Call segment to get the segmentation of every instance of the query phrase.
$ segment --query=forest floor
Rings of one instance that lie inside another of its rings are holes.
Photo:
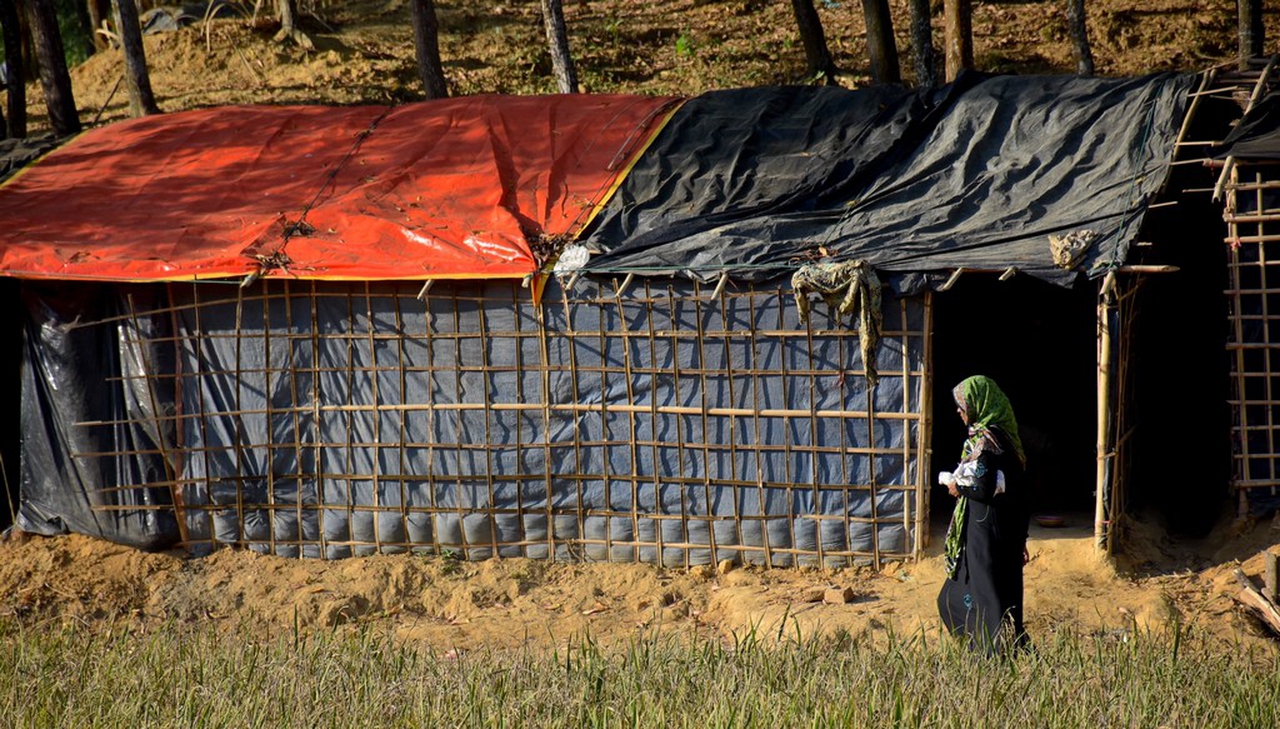
[[[153,88],[163,111],[227,104],[386,104],[420,99],[407,3],[403,0],[302,0],[302,27],[315,44],[312,50],[271,40],[279,25],[270,17],[221,17],[176,31],[147,36],[145,44]],[[789,3],[772,0],[565,0],[565,13],[582,92],[691,95],[714,89],[774,84],[811,83]],[[1163,71],[1196,71],[1231,60],[1235,51],[1235,2],[1231,0],[1088,0],[1088,26],[1098,75],[1117,76]],[[494,0],[490,2],[437,2],[443,62],[453,95],[549,93],[555,91],[537,0]],[[998,73],[1073,73],[1075,66],[1061,1],[975,2],[973,24],[976,67]],[[852,0],[816,0],[831,52],[841,72],[836,80],[848,88],[870,83],[861,4]],[[72,70],[74,94],[85,123],[106,123],[127,116],[119,51],[99,53]],[[890,0],[906,82],[914,80],[909,41],[908,0]],[[45,124],[38,83],[29,90],[33,126]],[[1280,38],[1280,12],[1265,14],[1267,38]],[[941,2],[935,2],[935,45],[941,45]]]
[[[31,625],[132,623],[157,629],[174,621],[206,624],[221,630],[279,631],[377,624],[440,648],[551,646],[587,632],[607,642],[651,630],[721,637],[755,629],[775,635],[938,631],[934,598],[942,578],[936,550],[915,564],[891,565],[886,570],[663,570],[643,565],[561,564],[516,560],[466,563],[440,557],[382,556],[332,562],[288,560],[228,549],[198,560],[176,553],[145,553],[83,537],[41,538],[20,535],[0,543],[0,615]],[[270,18],[224,18],[145,38],[153,88],[164,112],[226,104],[389,104],[420,98],[405,0],[303,1],[303,27],[315,44],[312,50],[272,41],[277,26]],[[1060,631],[1196,630],[1220,639],[1225,651],[1241,642],[1276,647],[1261,626],[1234,603],[1236,563],[1254,578],[1262,571],[1260,551],[1280,541],[1280,524],[1225,524],[1203,540],[1175,543],[1156,524],[1135,527],[1125,555],[1114,562],[1098,559],[1084,518],[1061,530],[1034,529],[1027,578],[1027,623],[1034,636]],[[567,0],[567,20],[583,91],[689,95],[716,88],[809,82],[789,3],[763,0]],[[1230,0],[1088,0],[1089,24],[1097,70],[1105,76],[1202,69],[1232,59],[1235,40],[1235,3]],[[453,94],[550,93],[554,88],[536,0],[438,3],[445,69]],[[1061,2],[976,2],[974,24],[977,66],[992,72],[1069,73],[1074,67]],[[85,124],[105,124],[127,116],[120,54],[100,52],[71,71],[75,97]],[[869,83],[860,2],[818,0],[841,84],[853,87]],[[906,77],[911,79],[906,0],[891,0]],[[836,604],[809,601],[815,588],[852,588],[852,602]],[[37,84],[29,87],[33,132],[45,123]],[[1266,15],[1267,35],[1280,38],[1280,14]]]

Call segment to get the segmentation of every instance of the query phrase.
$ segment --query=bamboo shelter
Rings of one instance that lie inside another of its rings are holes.
[[[538,306],[518,283],[439,283],[420,302],[417,285],[265,282],[247,289],[171,284],[166,307],[142,309],[130,299],[119,322],[119,347],[144,362],[139,372],[108,379],[141,395],[118,419],[74,423],[82,429],[125,429],[153,436],[146,448],[75,454],[79,458],[133,459],[144,478],[111,489],[150,492],[156,502],[172,491],[184,545],[199,553],[227,543],[278,554],[327,558],[422,549],[480,559],[496,555],[697,564],[728,559],[767,565],[909,558],[920,548],[923,408],[927,311],[919,298],[886,305],[878,386],[867,389],[855,331],[835,325],[801,327],[790,291],[768,286],[723,293],[691,283],[581,284],[563,300],[554,287]],[[95,505],[94,510],[170,509],[138,497],[126,505]],[[166,350],[178,355],[164,373],[146,359]]]
[[[1168,75],[1120,80],[970,76],[935,94],[892,89],[742,89],[683,100],[630,97],[475,98],[391,108],[208,110],[138,120],[83,135],[0,188],[0,211],[10,223],[0,273],[23,280],[24,357],[21,527],[39,532],[80,531],[148,548],[179,543],[198,555],[229,545],[280,555],[328,558],[403,551],[687,565],[732,561],[773,566],[871,564],[920,556],[928,540],[935,363],[934,303],[965,273],[1024,277],[1046,288],[1092,278],[1102,287],[1101,322],[1124,308],[1129,250],[1166,175],[1192,78]],[[1099,422],[1099,480],[1112,478],[1130,426],[1122,418]],[[1114,406],[1110,381],[1099,377],[1100,412]],[[1128,357],[1122,335],[1115,340],[1119,373]]]
[[[1280,187],[1276,161],[1280,158],[1278,101],[1274,91],[1278,58],[1272,57],[1256,74],[1256,81],[1249,95],[1244,118],[1224,143],[1219,156],[1223,166],[1215,194],[1222,197],[1225,209],[1228,278],[1225,292],[1229,305],[1229,336],[1227,344],[1231,370],[1232,390],[1233,484],[1237,491],[1239,516],[1274,511],[1280,504],[1280,421],[1274,415],[1280,389],[1280,332],[1273,336],[1272,325],[1280,311],[1280,275],[1273,269],[1280,257],[1280,201],[1275,193]]]

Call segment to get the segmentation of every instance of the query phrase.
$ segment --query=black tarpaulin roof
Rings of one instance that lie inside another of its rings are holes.
[[[1280,159],[1280,94],[1273,93],[1266,96],[1253,106],[1240,122],[1214,151],[1214,157],[1219,158],[1233,156],[1242,159]]]
[[[601,251],[585,268],[592,273],[683,274],[710,281],[724,273],[738,279],[770,279],[824,254],[834,260],[867,259],[903,291],[919,290],[927,277],[957,268],[1002,269],[1012,266],[1037,277],[1068,286],[1081,272],[1095,277],[1124,261],[1150,199],[1164,182],[1193,76],[1165,74],[1131,79],[1059,77],[982,76],[974,74],[932,94],[880,89],[860,91],[802,87],[713,92],[690,100],[659,135],[582,238],[587,246]],[[1054,266],[1048,236],[1092,230],[1092,245],[1082,263],[1068,271]]]

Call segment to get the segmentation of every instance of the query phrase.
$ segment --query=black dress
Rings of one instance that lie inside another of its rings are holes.
[[[988,653],[1025,644],[1027,639],[1023,626],[1023,557],[1029,519],[1021,461],[1001,437],[1002,452],[994,454],[990,448],[980,450],[973,462],[971,483],[956,486],[967,499],[963,537],[965,547],[960,557],[955,577],[945,581],[938,597],[938,606],[943,623],[951,633],[967,636],[972,647]],[[998,476],[1003,471],[1003,490],[997,494]]]

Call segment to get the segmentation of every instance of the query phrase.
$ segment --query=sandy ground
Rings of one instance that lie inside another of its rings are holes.
[[[890,564],[880,573],[857,567],[835,571],[755,568],[668,570],[633,564],[563,564],[517,559],[469,563],[447,558],[395,555],[326,562],[269,557],[226,549],[203,559],[189,559],[180,553],[146,553],[80,536],[47,538],[19,534],[0,543],[0,615],[47,629],[74,623],[105,627],[125,620],[143,629],[160,629],[175,622],[213,629],[269,635],[289,631],[343,630],[372,626],[440,650],[558,646],[587,635],[608,645],[653,632],[730,640],[751,631],[772,639],[835,634],[939,634],[934,600],[943,576],[936,549],[916,564]],[[1241,556],[1244,572],[1260,580],[1263,550],[1280,540],[1280,529],[1267,523],[1244,527],[1227,525],[1199,543],[1177,545],[1160,537],[1157,529],[1140,527],[1127,557],[1104,560],[1093,551],[1091,530],[1081,525],[1052,530],[1033,527],[1026,578],[1027,624],[1033,636],[1047,637],[1057,631],[1167,631],[1176,626],[1212,636],[1227,649],[1242,643],[1277,650],[1277,642],[1232,599],[1238,588],[1232,574]],[[825,588],[854,592],[848,603],[813,601]]]
[[[315,630],[377,624],[441,649],[556,644],[587,632],[609,642],[652,630],[725,637],[751,630],[775,636],[837,632],[937,631],[934,598],[942,577],[936,555],[875,574],[867,570],[809,572],[796,570],[664,571],[641,565],[570,565],[514,560],[473,563],[408,556],[361,558],[332,563],[286,560],[227,550],[197,561],[178,554],[148,554],[82,537],[16,537],[0,543],[0,614],[32,624],[135,622],[158,629],[171,621],[205,624],[222,630]],[[224,19],[145,39],[153,86],[165,111],[223,104],[276,103],[391,103],[419,98],[404,0],[304,1],[303,27],[316,43],[314,51],[272,42],[273,20]],[[1269,524],[1227,525],[1199,543],[1170,543],[1158,527],[1137,524],[1128,554],[1113,563],[1097,559],[1086,527],[1034,531],[1027,575],[1028,627],[1037,636],[1061,629],[1163,631],[1176,624],[1232,641],[1274,645],[1261,627],[1232,601],[1236,561],[1253,577],[1261,572],[1260,550],[1280,542],[1280,532]],[[565,4],[584,91],[693,94],[712,88],[804,81],[804,62],[788,3],[753,0],[675,0],[659,3],[587,0]],[[1196,70],[1230,59],[1234,49],[1234,4],[1228,0],[1089,0],[1089,21],[1099,73],[1112,76],[1159,70]],[[553,87],[535,0],[486,3],[439,3],[445,69],[455,94],[551,92]],[[975,3],[975,50],[980,69],[1067,74],[1073,67],[1060,1]],[[100,53],[71,72],[76,96],[85,124],[117,121],[126,115],[119,52]],[[819,3],[844,85],[866,83],[865,36],[856,2]],[[809,602],[809,593],[824,587],[851,588],[856,597],[844,605]],[[907,0],[892,0],[898,38],[908,78]],[[33,128],[43,123],[38,84],[28,86]],[[1267,15],[1268,37],[1280,33],[1280,14]]]

